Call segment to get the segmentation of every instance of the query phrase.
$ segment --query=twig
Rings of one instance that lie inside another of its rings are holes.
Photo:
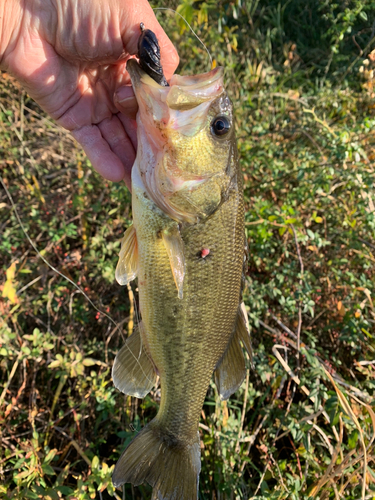
[[[319,145],[310,134],[303,129],[298,129],[298,131],[302,132],[314,145],[323,156],[323,151]]]
[[[341,83],[347,75],[352,69],[362,55],[363,54],[365,54],[375,40],[375,36],[372,36],[372,37],[365,47],[362,52],[363,53],[356,56],[356,57],[348,67],[343,76],[340,78],[339,83]]]
[[[55,431],[56,430],[69,440],[74,447],[85,462],[91,467],[91,462],[90,460],[76,441],[67,434],[64,430],[57,426],[54,426]]]
[[[272,349],[273,353],[280,363],[286,372],[292,379],[301,389],[310,400],[315,404],[315,397],[310,395],[310,391],[308,389],[305,385],[301,385],[301,382],[298,376],[294,374],[294,373],[289,366],[285,361],[281,355],[278,350],[279,349],[287,350],[288,348],[285,346],[275,344]],[[328,415],[321,405],[319,405],[319,410],[321,410],[326,419],[329,424],[331,422]]]
[[[296,355],[297,363],[297,373],[300,369],[300,339],[302,324],[302,300],[300,297],[299,301],[298,314],[297,339],[297,357]],[[299,282],[301,288],[303,284],[304,266],[299,245],[297,235],[295,228],[293,224],[291,224],[294,236],[296,247],[298,257],[300,265],[300,280]]]
[[[127,286],[130,308],[128,326],[128,334],[131,335],[133,331],[134,325],[134,309],[135,301],[134,294],[131,287],[130,283],[128,283]]]
[[[52,421],[54,410],[55,408],[63,388],[69,376],[65,373],[60,376],[59,383],[54,396],[50,412],[50,422]],[[51,435],[49,430],[48,430],[45,437],[44,446],[47,446],[51,438]]]
[[[251,500],[255,500],[257,498],[257,494],[260,488],[266,473],[268,466],[268,461],[266,464],[263,472],[253,496],[249,499]]]
[[[288,225],[286,224],[281,224],[277,223],[274,221],[270,221],[266,219],[259,219],[255,221],[244,222],[246,226],[251,225],[256,225],[264,223],[268,224],[272,226],[283,228]]]
[[[26,386],[26,382],[27,378],[26,374],[26,370],[25,368],[25,373],[23,381],[18,391],[15,399],[12,398],[12,401],[8,406],[5,412],[4,417],[7,418],[11,412],[13,408],[17,405],[18,400],[24,390]],[[23,360],[24,368],[26,360],[24,358]],[[0,405],[1,407],[1,403]]]
[[[0,407],[2,405],[6,395],[6,393],[14,376],[19,364],[20,360],[22,356],[22,351],[20,351],[14,363],[7,382],[5,385],[0,397]]]
[[[247,451],[245,452],[249,455],[252,446],[257,436],[264,424],[267,419],[268,415],[264,415],[264,416],[260,423],[252,435],[241,440],[242,443],[248,441],[249,443]],[[286,378],[284,375],[282,378],[274,399],[273,402],[278,400],[280,396],[284,386]],[[282,425],[281,422],[276,434],[272,446],[275,444],[277,437]],[[243,461],[240,471],[242,473],[245,467],[246,463],[247,462]]]
[[[294,443],[289,434],[289,440],[291,444],[297,460],[297,465],[300,475],[301,481],[303,480],[303,476],[301,464],[300,462],[299,455],[296,448]]]
[[[342,407],[345,412],[351,419],[355,425],[359,433],[361,443],[363,450],[363,454],[364,458],[363,467],[362,494],[362,498],[366,497],[365,496],[366,485],[367,463],[367,450],[361,425],[360,424],[350,405],[346,399],[345,396],[336,385],[332,377],[328,371],[323,367],[326,375],[328,377],[334,388],[338,397],[338,399]],[[356,397],[357,401],[359,401]]]
[[[246,377],[245,391],[244,395],[244,399],[241,417],[237,441],[235,448],[235,453],[239,453],[240,449],[240,438],[243,430],[243,426],[246,412],[246,408],[248,395],[249,379],[249,370],[247,370]]]
[[[271,316],[281,328],[293,338],[296,340],[297,340],[297,335],[293,332],[285,325],[272,313],[270,313]],[[265,324],[261,325],[264,326],[264,325]]]
[[[106,340],[105,345],[105,356],[106,362],[108,365],[108,346],[113,336],[122,326],[125,322],[129,321],[129,319],[131,318],[127,317],[117,324],[116,326],[111,332]]]
[[[31,286],[37,282],[42,278],[42,274],[31,281],[19,290],[17,291],[17,295],[19,295],[29,287]]]
[[[204,424],[200,423],[199,424],[199,428],[200,428],[211,434],[212,430],[212,429]],[[219,437],[221,435],[225,437],[225,434],[222,433],[216,430],[214,430],[214,434],[215,438]]]
[[[278,463],[274,458],[272,454],[273,453],[269,453],[270,458],[273,463],[277,469],[279,476],[280,481],[282,486],[287,493],[290,494],[290,492],[284,482],[282,477],[280,469]]]
[[[323,120],[319,118],[316,114],[314,109],[306,109],[306,107],[303,111],[312,115],[316,122],[320,124],[325,128],[332,134],[334,138],[338,138],[336,134],[329,125],[325,119]]]

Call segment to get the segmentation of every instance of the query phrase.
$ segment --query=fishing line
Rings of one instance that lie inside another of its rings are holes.
[[[153,8],[154,11],[161,10],[170,11],[174,13],[180,17],[185,23],[191,31],[207,52],[210,62],[210,69],[212,69],[213,64],[213,60],[211,55],[207,47],[204,43],[195,32],[191,26],[188,22],[180,13],[175,10],[171,8],[157,7],[159,8]]]
[[[0,182],[3,187],[8,198],[10,202],[19,224],[22,230],[28,241],[36,253],[43,262],[51,269],[74,286],[87,300],[92,307],[98,312],[108,318],[115,326],[116,328],[120,327],[116,323],[108,314],[101,310],[97,307],[83,290],[72,280],[57,269],[44,258],[39,251],[36,246],[31,239],[27,231],[24,226],[20,217],[17,209],[12,197],[3,180],[0,175]],[[150,378],[146,374],[136,355],[132,351],[128,345],[127,348],[130,352],[132,356],[138,364],[143,374],[147,380],[151,382]],[[137,321],[139,321],[138,311],[136,311]],[[124,345],[127,345],[126,341]]]
[[[91,300],[88,296],[76,283],[53,266],[42,256],[28,234],[28,233],[24,226],[20,217],[17,209],[12,197],[5,184],[1,176],[0,181],[5,191],[10,202],[19,224],[24,234],[32,247],[36,253],[43,262],[51,269],[74,286],[87,300],[90,304],[95,310],[109,319],[116,327],[118,326],[114,320],[106,313],[100,310]]]
[[[138,328],[141,322],[140,312],[138,310],[137,302],[134,292],[133,295],[133,305],[134,309],[135,317],[137,324]],[[136,288],[136,291],[138,291],[138,288]]]
[[[19,224],[22,230],[28,241],[36,253],[43,262],[51,269],[74,286],[87,300],[92,307],[98,312],[108,318],[115,326],[116,328],[120,327],[116,323],[108,314],[101,310],[97,307],[83,290],[72,280],[68,277],[62,273],[46,260],[41,254],[31,239],[27,231],[24,226],[20,217],[17,209],[12,197],[3,180],[0,175],[0,182],[3,187],[8,198],[10,202]],[[138,359],[128,346],[127,347],[133,357],[140,367],[143,374],[148,381],[151,381],[147,375],[144,371]],[[137,319],[138,317],[138,311],[137,313]]]

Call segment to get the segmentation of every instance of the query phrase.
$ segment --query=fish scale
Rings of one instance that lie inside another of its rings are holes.
[[[128,481],[136,485],[147,482],[153,486],[153,500],[197,500],[200,465],[199,420],[210,381],[214,373],[220,396],[225,399],[241,385],[246,372],[241,342],[251,355],[249,334],[241,307],[245,249],[242,175],[237,157],[231,109],[222,84],[222,69],[192,78],[177,77],[179,91],[173,95],[174,83],[172,79],[168,88],[154,84],[134,60],[127,63],[140,110],[137,119],[140,146],[132,175],[133,226],[125,232],[116,273],[118,281],[123,284],[138,275],[139,303],[142,322],[118,354],[113,369],[114,384],[124,392],[141,398],[153,387],[156,372],[160,376],[161,398],[158,414],[134,439],[123,453],[115,468],[113,482],[116,487]],[[221,120],[218,137],[223,129],[228,136],[216,138],[212,125],[216,119]],[[200,84],[207,94],[202,105],[202,92],[196,98],[196,90]],[[170,95],[180,98],[185,91],[182,108]]]

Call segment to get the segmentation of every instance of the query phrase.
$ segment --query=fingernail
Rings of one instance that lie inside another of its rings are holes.
[[[116,100],[121,103],[126,100],[131,99],[135,99],[134,93],[132,88],[129,86],[123,86],[119,88],[118,88],[115,94]]]
[[[122,107],[131,108],[138,108],[138,104],[136,98],[134,97],[126,97],[128,98],[121,99],[117,99],[117,101]]]

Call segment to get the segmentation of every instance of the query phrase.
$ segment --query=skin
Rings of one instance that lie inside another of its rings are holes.
[[[124,180],[130,189],[130,175],[137,148],[135,115],[137,108],[125,62],[137,52],[140,21],[155,33],[161,46],[162,63],[167,80],[171,77],[178,64],[177,52],[157,21],[147,0],[12,0],[0,0],[0,68],[10,73],[20,82],[31,97],[64,128],[68,129],[82,146],[95,169],[106,178],[112,181]]]

